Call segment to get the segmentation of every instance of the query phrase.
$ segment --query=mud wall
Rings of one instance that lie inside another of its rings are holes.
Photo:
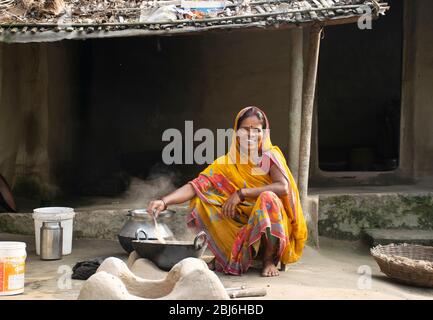
[[[288,144],[290,68],[290,32],[286,30],[222,33],[175,37],[130,38],[59,42],[46,44],[1,44],[2,84],[0,110],[2,124],[0,128],[0,171],[20,194],[49,194],[64,191],[71,193],[84,191],[112,194],[122,190],[123,174],[146,177],[154,168],[155,163],[161,162],[161,151],[166,143],[161,141],[162,132],[168,128],[177,128],[184,134],[184,120],[194,120],[194,129],[208,128],[214,131],[218,128],[231,128],[236,114],[243,106],[254,105],[262,107],[270,119],[273,141],[286,153]],[[195,165],[176,165],[165,169],[179,172],[184,182],[195,175],[204,167]],[[101,190],[88,185],[99,184],[108,189]]]

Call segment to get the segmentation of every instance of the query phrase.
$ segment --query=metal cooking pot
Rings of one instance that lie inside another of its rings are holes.
[[[145,231],[149,239],[157,239],[155,231],[155,226],[153,218],[145,209],[128,210],[127,219],[123,226],[118,235],[118,239],[120,244],[124,250],[130,253],[134,250],[131,243],[132,240],[136,239],[135,235],[137,230],[141,229]],[[163,220],[172,216],[176,212],[172,210],[164,210],[159,214],[158,219],[158,229],[160,236],[164,239],[168,239],[173,238],[173,233],[164,222],[159,219],[160,217]]]
[[[197,234],[193,242],[183,241],[177,241],[169,240],[164,243],[157,240],[149,240],[146,231],[142,229],[137,229],[136,236],[137,240],[132,240],[132,245],[134,249],[140,257],[148,259],[155,263],[160,268],[166,271],[168,271],[176,264],[182,260],[189,257],[200,258],[206,249],[208,240],[205,232],[203,231]],[[144,234],[144,240],[140,239],[140,234]]]

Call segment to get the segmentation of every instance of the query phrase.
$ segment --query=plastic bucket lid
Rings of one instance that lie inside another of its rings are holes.
[[[65,220],[72,219],[75,215],[74,209],[73,208],[65,207],[44,207],[42,208],[38,208],[33,210],[33,218],[39,220]]]
[[[22,242],[3,241],[0,241],[0,250],[8,250],[25,249],[26,247],[26,243]]]

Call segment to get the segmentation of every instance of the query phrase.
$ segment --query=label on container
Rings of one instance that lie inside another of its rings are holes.
[[[25,261],[25,256],[20,257],[8,257],[0,259],[0,293],[6,294],[13,291],[19,290],[24,288]]]

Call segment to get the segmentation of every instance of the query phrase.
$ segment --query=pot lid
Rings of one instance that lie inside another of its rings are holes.
[[[130,216],[142,218],[151,218],[151,216],[147,210],[148,209],[135,209],[127,211],[129,216]],[[158,217],[170,217],[173,213],[174,215],[175,211],[167,209],[166,209],[159,214]]]

